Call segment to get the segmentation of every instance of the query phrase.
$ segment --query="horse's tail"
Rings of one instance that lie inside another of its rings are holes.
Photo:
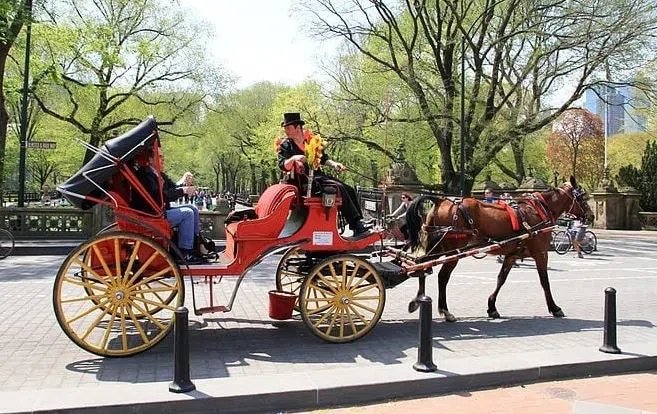
[[[426,200],[429,200],[436,204],[440,197],[428,195],[422,195],[415,198],[408,207],[406,214],[406,224],[409,237],[409,242],[412,249],[418,246],[420,241],[420,232],[423,222],[423,205]]]

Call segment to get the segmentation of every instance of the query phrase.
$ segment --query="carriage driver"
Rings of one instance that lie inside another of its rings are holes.
[[[299,113],[285,113],[281,125],[284,129],[286,137],[282,141],[278,149],[278,165],[283,171],[288,172],[293,170],[297,173],[303,173],[307,176],[309,171],[306,163],[305,150],[305,141],[303,129],[304,122]],[[369,232],[362,221],[363,216],[357,201],[357,196],[354,189],[350,186],[337,179],[324,174],[321,170],[316,170],[313,177],[319,184],[326,183],[338,187],[342,201],[340,210],[353,232],[354,236],[359,236]],[[324,152],[319,163],[333,168],[338,172],[344,171],[346,167],[342,164],[332,160]]]
[[[176,184],[162,171],[159,178],[154,159],[154,151],[149,151],[148,165],[142,166],[136,171],[137,177],[156,203],[161,204],[159,185],[160,177],[163,182],[162,192],[165,203],[165,215],[172,227],[178,227],[178,240],[177,244],[183,255],[183,259],[189,264],[199,264],[207,261],[203,258],[197,255],[195,247],[198,243],[200,228],[200,218],[198,209],[190,204],[171,208],[170,202],[179,199],[184,195],[193,196],[196,188],[191,184],[192,176],[188,173]],[[153,213],[147,203],[138,196],[133,198],[134,207],[143,211]],[[160,152],[160,167],[164,170],[164,155]]]

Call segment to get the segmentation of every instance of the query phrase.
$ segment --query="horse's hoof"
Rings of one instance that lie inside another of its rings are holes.
[[[565,316],[564,312],[560,309],[552,313],[552,315],[555,317],[560,318],[565,317]]]
[[[457,320],[457,318],[447,310],[439,310],[439,312],[442,316],[443,315],[445,321],[448,322],[456,322]]]
[[[497,319],[502,318],[497,310],[494,311],[488,311],[488,315],[490,318]]]

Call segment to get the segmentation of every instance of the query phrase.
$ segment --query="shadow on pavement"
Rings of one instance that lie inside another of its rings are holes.
[[[191,375],[193,379],[232,377],[231,370],[249,369],[255,375],[266,373],[290,372],[289,364],[297,365],[304,370],[339,368],[349,367],[360,360],[367,360],[378,365],[394,365],[408,362],[408,357],[418,345],[418,320],[392,320],[380,321],[375,329],[367,336],[354,342],[343,344],[327,343],[311,334],[297,315],[296,319],[282,322],[258,321],[234,318],[218,319],[206,319],[204,323],[197,322],[190,325],[190,355]],[[449,342],[491,338],[524,337],[596,330],[603,331],[603,321],[595,320],[543,317],[521,317],[510,319],[464,318],[455,323],[446,323],[435,319],[432,328],[434,346],[450,350]],[[173,373],[173,335],[169,335],[163,342],[154,348],[135,356],[126,358],[93,358],[70,363],[66,368],[71,371],[95,375],[98,381],[137,383],[171,381]],[[653,322],[644,320],[621,320],[618,325],[654,328]],[[276,370],[277,364],[288,366],[283,370]]]

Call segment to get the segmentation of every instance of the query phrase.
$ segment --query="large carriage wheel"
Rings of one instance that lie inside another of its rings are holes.
[[[169,253],[153,239],[132,233],[115,232],[100,234],[81,245],[69,254],[56,276],[53,294],[53,304],[57,321],[69,338],[86,351],[102,356],[129,356],[147,350],[161,341],[172,328],[175,309],[183,304],[184,296],[184,287],[179,268]]]
[[[297,297],[295,304],[295,310],[299,311],[298,303],[298,297],[304,280],[312,265],[308,260],[306,253],[297,246],[288,250],[283,256],[279,262],[276,272],[276,287],[278,291],[282,291],[294,293]]]
[[[306,278],[301,288],[299,305],[304,323],[308,326],[312,333],[329,342],[340,343],[353,341],[362,337],[371,331],[381,317],[385,302],[385,289],[381,277],[370,263],[358,257],[350,255],[336,255],[323,260],[314,267]]]

